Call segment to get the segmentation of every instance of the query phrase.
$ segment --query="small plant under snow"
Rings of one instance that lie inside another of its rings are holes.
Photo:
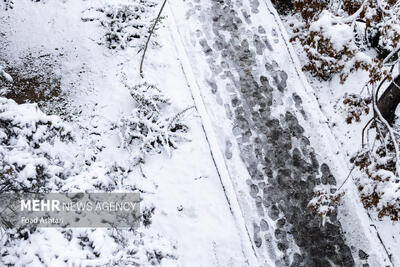
[[[54,190],[62,178],[63,163],[54,152],[55,147],[61,143],[67,143],[73,140],[71,129],[56,116],[47,116],[40,111],[36,104],[27,104],[19,105],[12,100],[0,97],[0,174],[2,178],[0,181],[0,188],[6,192],[29,191],[41,191]]]
[[[141,192],[144,199],[147,193],[155,190],[154,186],[141,180],[149,180],[141,178],[132,180],[134,173],[133,166],[122,166],[117,163],[108,164],[96,158],[99,151],[87,154],[91,148],[81,139],[80,133],[72,134],[72,127],[57,116],[50,116],[43,113],[36,104],[18,104],[12,100],[0,97],[0,192],[51,192],[92,191],[111,192],[117,190],[127,190],[131,192]],[[122,265],[136,266],[165,264],[175,262],[177,258],[175,245],[153,231],[141,230],[107,229],[35,229],[35,227],[21,227],[17,229],[2,229],[0,265],[12,265],[24,262],[49,265],[66,266],[81,264],[88,266],[105,266]],[[128,140],[135,140],[135,144],[131,143],[127,148],[147,153],[151,151],[162,152],[177,146],[177,142],[184,139],[181,135],[189,129],[181,121],[184,111],[175,116],[165,117],[162,113],[169,102],[155,86],[144,84],[131,89],[131,94],[139,105],[132,113],[120,120],[126,129],[125,136]],[[141,203],[141,221],[146,228],[150,225],[155,206],[145,199]],[[47,244],[52,244],[46,250],[42,249]],[[65,252],[66,247],[70,247],[70,254]],[[123,182],[130,176],[130,183]]]
[[[367,146],[359,152],[352,158],[352,162],[361,170],[364,175],[359,175],[357,180],[358,188],[360,192],[362,201],[365,208],[375,208],[378,213],[378,217],[381,218],[385,216],[389,217],[394,221],[400,221],[400,179],[398,166],[397,164],[398,160],[395,149],[396,143],[394,143],[391,136],[380,122],[376,121],[374,126],[377,132],[373,145]],[[398,131],[395,138],[398,143]]]
[[[130,47],[138,48],[139,50],[143,49],[147,38],[149,34],[149,29],[155,16],[157,2],[150,0],[141,0],[139,1],[128,1],[122,4],[109,4],[99,8],[91,8],[85,11],[83,14],[82,20],[86,22],[91,21],[98,21],[100,25],[105,29],[105,34],[102,41],[98,44],[104,44],[110,49],[126,49]]]
[[[308,204],[308,208],[310,208],[316,213],[322,217],[322,225],[324,226],[328,215],[336,210],[336,209],[341,197],[345,194],[343,193],[345,192],[336,190],[336,188],[332,188],[328,186],[319,185],[314,188],[314,196],[312,200]]]
[[[357,1],[346,0],[337,2],[310,0],[294,0],[294,12],[299,14],[301,18],[301,23],[291,24],[293,31],[292,41],[298,41],[304,49],[307,58],[303,66],[304,70],[321,79],[328,80],[332,78],[334,74],[339,74],[342,84],[347,79],[350,73],[361,69],[370,72],[370,83],[375,83],[385,76],[390,76],[390,72],[383,68],[383,59],[395,48],[400,39],[400,3],[391,0],[377,1],[373,0]]]
[[[91,192],[98,190],[110,192],[116,190],[140,191],[145,195],[150,186],[144,187],[140,184],[122,185],[122,180],[132,173],[132,169],[116,165],[108,165],[94,158],[84,162],[85,150],[80,149],[78,137],[72,134],[72,128],[56,116],[49,116],[40,111],[36,104],[18,104],[11,100],[0,97],[0,192],[54,192],[87,191]],[[136,266],[165,263],[176,260],[175,246],[156,233],[136,230],[100,229],[35,229],[35,227],[21,227],[17,229],[2,229],[2,235],[0,252],[2,256],[0,260],[0,265],[13,265],[23,262],[34,264],[65,266],[80,264],[87,266],[110,266],[121,264]],[[145,200],[142,202],[141,217],[144,225],[149,227],[154,209],[152,204]],[[65,247],[69,247],[69,253],[65,253]],[[42,249],[50,244],[47,249]]]
[[[169,105],[169,100],[164,97],[159,89],[153,85],[145,83],[129,88],[132,96],[139,105],[131,113],[122,117],[118,125],[121,135],[122,146],[130,150],[139,161],[143,161],[146,154],[151,153],[160,153],[165,152],[171,156],[171,149],[176,149],[179,142],[186,141],[185,135],[189,128],[182,120],[185,114],[190,108],[184,110],[173,116],[166,116],[162,114],[162,109]]]
[[[9,265],[11,266],[22,262],[27,263],[31,266],[133,266],[147,266],[165,264],[172,264],[173,267],[177,258],[175,249],[175,245],[159,235],[154,235],[148,231],[144,232],[115,229],[105,229],[101,228],[93,229],[53,229],[39,229],[33,232],[29,232],[29,230],[11,230],[6,233],[7,237],[0,248],[1,257],[0,262],[4,266]]]

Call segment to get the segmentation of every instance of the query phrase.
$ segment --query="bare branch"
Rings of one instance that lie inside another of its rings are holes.
[[[400,165],[399,147],[394,135],[393,130],[387,121],[382,115],[379,109],[377,108],[376,101],[373,101],[373,107],[375,111],[378,116],[379,120],[385,125],[390,135],[394,146],[396,158],[396,175],[399,175]],[[374,93],[374,88],[372,88],[372,93]]]
[[[143,79],[144,78],[143,71],[143,64],[146,53],[150,39],[153,33],[158,21],[159,21],[161,14],[167,1],[168,0],[164,0],[164,1],[156,19],[149,33],[149,35],[146,42],[144,50],[141,61],[140,66],[140,75]]]

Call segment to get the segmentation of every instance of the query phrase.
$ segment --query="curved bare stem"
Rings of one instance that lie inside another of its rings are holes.
[[[164,8],[167,1],[168,0],[164,0],[163,4],[162,5],[155,21],[149,33],[149,35],[146,42],[143,54],[141,59],[140,68],[140,75],[143,79],[144,77],[143,70],[143,66],[144,60],[147,50],[149,42],[156,26],[161,16],[161,14]]]

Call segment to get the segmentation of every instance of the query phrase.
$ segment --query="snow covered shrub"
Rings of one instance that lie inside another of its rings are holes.
[[[13,101],[5,98],[0,98],[0,188],[6,188],[6,191],[45,191],[55,187],[59,180],[63,178],[61,173],[62,167],[58,159],[51,156],[53,151],[53,145],[59,142],[68,142],[73,140],[72,131],[55,116],[47,116],[41,112],[35,104],[29,104],[19,105]]]
[[[394,222],[400,220],[400,151],[399,147],[400,135],[400,122],[398,116],[394,121],[393,126],[385,119],[379,109],[374,104],[374,117],[364,126],[362,137],[363,148],[350,160],[360,171],[357,180],[358,188],[365,208],[375,208],[379,218],[386,216],[391,218]],[[376,93],[374,97],[376,103]]]
[[[71,129],[56,116],[48,116],[41,112],[36,104],[27,104],[19,105],[12,100],[4,98],[0,98],[0,118],[1,134],[0,136],[1,144],[7,146],[14,146],[32,148],[36,149],[40,148],[43,143],[49,142],[53,145],[57,138],[61,141],[73,141]]]
[[[351,15],[358,11],[363,3],[363,0],[343,0],[343,9],[347,14]]]
[[[137,108],[133,110],[131,114],[123,117],[120,121],[121,137],[123,141],[123,146],[127,148],[131,147],[138,148],[140,153],[140,158],[144,158],[144,154],[151,152],[159,153],[166,152],[169,156],[171,153],[171,149],[176,149],[178,143],[187,140],[183,135],[188,132],[188,127],[182,121],[183,114],[186,110],[173,116],[163,116],[155,111]]]
[[[307,56],[307,60],[302,69],[309,72],[315,76],[324,80],[329,80],[333,74],[340,73],[341,82],[344,82],[350,73],[359,69],[368,70],[371,66],[372,61],[359,50],[355,42],[353,30],[350,25],[346,24],[338,17],[326,10],[323,10],[316,20],[305,25],[305,30],[301,30],[296,35],[292,37],[292,41],[298,40],[303,47]]]
[[[328,6],[329,2],[328,0],[295,0],[293,4],[295,12],[300,13],[301,16],[304,20],[309,21],[313,19],[316,16],[323,10]]]
[[[395,49],[400,39],[400,2],[396,0],[392,0],[378,1],[368,0],[364,6],[363,10],[360,14],[361,19],[365,20],[367,31],[367,35],[366,37],[369,42],[369,45],[375,49],[378,53],[378,57],[381,59],[385,58],[391,51]]]
[[[367,97],[361,97],[360,95],[354,94],[348,94],[350,95],[345,94],[344,98],[343,103],[346,107],[345,111],[347,118],[346,116],[346,121],[349,125],[352,121],[359,122],[362,115],[365,114],[369,114],[370,109],[369,105],[371,104],[372,100],[371,96]]]
[[[130,93],[133,98],[138,104],[140,109],[148,109],[160,113],[161,108],[162,108],[170,103],[169,99],[165,98],[160,89],[153,85],[149,84],[145,82],[145,83],[137,85],[132,87],[128,87]]]
[[[307,207],[312,209],[317,214],[322,217],[322,224],[325,225],[326,217],[331,213],[335,212],[341,197],[344,195],[344,191],[339,191],[335,188],[333,188],[329,185],[319,185],[314,188],[314,196],[309,203]]]
[[[376,0],[354,1],[346,0],[333,2],[328,4],[329,1],[303,0],[295,0],[294,5],[294,11],[300,14],[302,22],[297,25],[292,24],[294,33],[290,41],[298,41],[304,49],[307,58],[304,62],[303,70],[308,71],[313,75],[324,80],[329,80],[334,74],[339,74],[342,84],[350,73],[361,69],[370,72],[370,83],[376,82],[389,74],[382,71],[384,58],[397,47],[400,37],[400,2],[395,0],[386,0],[380,1]]]
[[[129,47],[134,47],[139,49],[143,49],[148,36],[150,27],[154,19],[155,19],[157,2],[152,0],[139,0],[135,1],[127,1],[127,3],[113,5],[109,4],[100,8],[90,8],[83,13],[82,20],[86,22],[89,21],[99,21],[100,25],[105,28],[105,34],[103,39],[99,44],[104,44],[111,49],[125,49]],[[157,44],[154,41],[153,44]]]
[[[71,129],[58,116],[49,116],[40,111],[36,104],[18,104],[12,100],[0,97],[0,192],[11,192],[15,193],[32,192],[68,192],[72,190],[87,191],[99,190],[108,192],[116,190],[140,191],[144,197],[147,192],[153,190],[152,186],[143,181],[133,179],[125,184],[121,181],[132,172],[133,166],[122,167],[116,163],[108,165],[101,161],[95,159],[85,162],[89,147],[83,143],[85,149],[79,149],[79,135],[73,135]],[[68,266],[82,265],[87,266],[147,266],[151,264],[166,264],[176,261],[175,246],[160,236],[151,232],[146,233],[137,230],[101,229],[37,229],[31,226],[27,226],[16,229],[12,228],[3,230],[0,249],[0,265],[11,266],[29,263],[29,265]],[[141,220],[145,226],[149,226],[155,208],[153,204],[144,200],[141,203]]]
[[[127,148],[134,151],[139,160],[144,160],[144,155],[151,152],[160,153],[165,152],[171,156],[171,149],[176,149],[179,142],[186,141],[185,135],[188,131],[188,126],[182,122],[185,114],[190,108],[184,110],[175,115],[163,115],[164,109],[169,105],[169,101],[156,86],[144,83],[132,87],[128,87],[133,98],[137,103],[138,106],[129,114],[122,117],[118,124],[123,147]]]
[[[358,179],[358,188],[360,192],[362,202],[365,208],[370,208],[375,207],[378,213],[379,218],[386,216],[390,217],[394,221],[400,220],[400,180],[398,170],[396,163],[398,160],[394,146],[395,145],[388,134],[385,136],[380,136],[382,139],[376,146],[362,150],[356,156],[352,158],[352,162],[366,175],[361,175]]]
[[[121,229],[106,229],[102,228],[90,229],[65,229],[43,228],[31,233],[28,231],[21,232],[21,238],[17,231],[10,230],[6,231],[5,240],[0,248],[0,266],[55,266],[59,267],[76,266],[150,266],[154,265],[169,266],[177,266],[176,258],[178,257],[175,245],[162,236],[156,233],[138,231]]]

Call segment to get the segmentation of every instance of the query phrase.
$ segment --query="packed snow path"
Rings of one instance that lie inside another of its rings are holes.
[[[119,247],[109,238],[107,229],[69,229],[73,235],[82,236],[88,233],[90,240],[96,243],[96,249],[89,248],[90,252],[85,251],[80,244],[63,233],[63,229],[41,229],[35,232],[27,239],[12,239],[8,246],[0,246],[8,255],[4,253],[0,261],[0,265],[45,266],[149,266],[156,264],[163,266],[257,266],[256,258],[239,209],[238,203],[226,201],[227,187],[223,188],[218,177],[222,170],[216,170],[210,150],[202,128],[205,124],[197,114],[189,114],[190,142],[181,143],[178,149],[174,150],[171,158],[164,154],[152,154],[140,168],[131,165],[131,154],[121,146],[121,141],[114,125],[125,115],[129,115],[136,104],[130,95],[126,83],[133,85],[145,82],[155,83],[174,104],[168,112],[174,114],[194,104],[178,61],[175,47],[167,27],[161,27],[153,38],[161,43],[161,47],[150,49],[145,62],[145,79],[139,78],[140,53],[134,50],[111,51],[95,42],[104,35],[104,29],[97,24],[82,21],[82,12],[91,8],[103,7],[104,2],[95,0],[89,1],[74,0],[64,1],[16,1],[12,10],[0,9],[0,20],[3,24],[4,37],[0,43],[2,49],[1,58],[10,62],[10,66],[22,66],[26,77],[30,70],[41,77],[59,77],[62,89],[68,92],[68,102],[81,113],[73,120],[78,138],[83,142],[55,152],[87,166],[86,159],[96,162],[72,177],[72,186],[79,190],[93,190],[93,184],[108,181],[133,186],[140,191],[144,201],[142,207],[156,208],[150,226],[139,228],[140,233],[122,232],[129,242]],[[128,175],[108,176],[104,170],[122,165],[125,169],[135,169]],[[58,58],[47,73],[42,60]],[[118,256],[126,252],[136,259],[128,263]],[[36,64],[32,67],[24,62],[24,55],[31,54],[32,62]],[[26,114],[26,119],[33,117],[29,110]],[[131,245],[140,247],[131,251]],[[154,250],[157,254],[157,259],[153,260]],[[107,1],[116,4],[124,1]]]
[[[238,146],[241,160],[246,166],[249,176],[246,182],[249,186],[248,193],[253,199],[258,216],[247,220],[252,229],[252,239],[266,265],[287,266],[353,266],[361,264],[391,264],[379,250],[367,252],[373,255],[368,263],[369,255],[364,252],[376,239],[366,225],[358,226],[357,220],[343,228],[337,214],[332,214],[325,226],[321,226],[321,218],[306,207],[313,195],[313,189],[319,183],[337,185],[335,174],[343,175],[347,170],[338,170],[338,166],[346,168],[344,162],[330,162],[335,153],[340,158],[329,130],[319,121],[322,117],[316,102],[308,99],[304,87],[292,60],[278,24],[270,10],[270,3],[261,3],[257,0],[243,1],[221,1],[197,0],[189,3],[184,11],[172,2],[172,13],[184,42],[202,94],[216,131],[220,130],[219,143],[225,154],[225,159],[233,176],[238,176],[239,168],[232,162],[234,146]],[[242,207],[251,205],[245,201],[241,188],[237,197],[243,200]],[[225,130],[223,119],[231,130],[235,140]],[[346,235],[345,231],[353,228],[356,233]],[[367,232],[363,243],[356,239],[364,236],[363,231]],[[240,185],[240,177],[235,180]],[[304,96],[298,94],[299,89]],[[357,217],[356,213],[350,216]]]
[[[310,98],[291,57],[277,22],[264,2],[249,1],[226,2],[171,0],[168,18],[158,32],[163,47],[149,50],[144,69],[146,81],[157,83],[166,95],[178,104],[177,111],[193,105],[189,89],[185,85],[185,74],[201,118],[194,116],[190,121],[192,142],[184,144],[177,149],[170,160],[163,155],[153,155],[140,172],[133,172],[128,181],[141,189],[148,204],[154,203],[156,210],[150,229],[143,229],[147,242],[154,240],[139,250],[143,256],[142,266],[147,266],[148,256],[145,252],[155,246],[163,251],[171,251],[171,256],[162,261],[163,267],[169,263],[173,266],[357,266],[390,266],[365,213],[350,187],[337,217],[333,215],[324,227],[320,227],[320,219],[305,208],[315,183],[339,183],[347,176],[348,168],[340,159],[340,154],[315,100]],[[130,155],[119,148],[119,140],[110,131],[108,123],[118,121],[121,115],[130,112],[134,105],[127,89],[121,82],[124,73],[133,84],[144,81],[138,75],[140,54],[125,52],[111,53],[94,41],[105,33],[93,23],[82,22],[82,11],[101,1],[15,1],[14,9],[2,14],[10,32],[4,45],[16,60],[28,52],[37,51],[38,55],[55,54],[61,56],[62,87],[69,88],[77,106],[85,107],[82,116],[83,134],[95,133],[85,140],[104,151],[95,153],[99,167],[128,162]],[[32,235],[30,239],[15,243],[13,262],[23,264],[27,262],[33,263],[45,259],[49,265],[65,266],[76,263],[85,266],[106,265],[116,259],[110,257],[113,252],[112,243],[101,241],[102,254],[89,260],[80,247],[71,245],[59,230],[45,229]],[[78,175],[77,184],[81,188],[97,180],[88,175],[85,181]],[[90,146],[85,144],[87,155],[91,155]],[[105,231],[99,229],[95,231],[102,236]]]

